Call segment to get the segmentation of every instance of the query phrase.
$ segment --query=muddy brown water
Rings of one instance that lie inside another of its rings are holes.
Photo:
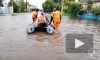
[[[44,31],[39,31],[32,34],[27,34],[26,29],[29,24],[32,23],[31,16],[33,14],[29,13],[23,13],[25,14],[21,14],[17,16],[6,15],[4,16],[0,16],[0,60],[100,60],[100,22],[96,22],[84,20],[78,20],[80,19],[74,20],[75,19],[70,19],[67,17],[62,17],[62,21],[59,29],[59,34],[57,35],[50,35],[48,34]],[[65,49],[66,45],[66,39],[65,35],[68,34],[87,34],[85,33],[93,34],[94,36],[94,52],[96,53],[92,54],[88,54],[90,53],[84,54],[77,54],[69,53],[71,54],[66,53],[66,47]]]

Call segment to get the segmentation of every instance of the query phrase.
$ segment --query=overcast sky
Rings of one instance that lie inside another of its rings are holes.
[[[41,8],[43,2],[45,2],[45,0],[27,0],[30,4],[37,6],[39,7],[37,8]],[[4,1],[9,2],[11,0],[6,0]],[[25,1],[27,1],[25,0],[23,0]]]

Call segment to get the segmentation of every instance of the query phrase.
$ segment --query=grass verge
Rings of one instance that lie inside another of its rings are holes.
[[[62,16],[69,16],[69,14],[67,13],[62,12]]]
[[[16,16],[21,14],[19,13],[15,13],[11,14],[11,16]]]

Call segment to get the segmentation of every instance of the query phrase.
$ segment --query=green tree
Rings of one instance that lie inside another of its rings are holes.
[[[18,6],[14,0],[13,2],[13,9],[15,13],[19,12]],[[8,4],[8,6],[12,6],[12,0],[10,0]]]
[[[91,11],[91,13],[92,13],[97,16],[100,16],[100,6],[96,6],[98,7],[93,7]]]
[[[13,1],[13,6],[14,12],[24,12],[25,10],[26,5],[24,1],[25,0],[20,0],[18,1]],[[8,5],[8,6],[12,6],[12,0],[10,0],[9,4]]]
[[[55,3],[57,9],[60,10],[61,10],[62,0],[53,0]]]
[[[56,3],[61,3],[62,0],[52,0]]]
[[[0,0],[0,6],[3,6],[3,0]]]
[[[63,0],[47,0],[42,4],[44,11],[46,11],[50,12],[54,9],[52,8],[56,8],[60,10],[61,8],[61,1]]]
[[[92,0],[88,0],[88,4],[87,9],[88,12],[92,12],[91,11],[93,4]]]
[[[49,12],[51,12],[52,11],[55,6],[56,8],[56,5],[53,0],[47,0],[42,4],[44,11]]]
[[[76,16],[77,13],[83,9],[83,8],[82,4],[78,3],[71,3],[68,7],[68,13],[72,16]]]
[[[20,11],[23,12],[25,11],[26,5],[24,1],[25,0],[19,0],[19,3],[18,4],[20,8]]]
[[[56,9],[61,10],[62,6],[62,2],[63,1],[63,6],[64,4],[63,8],[64,7],[66,11],[67,8],[65,7],[68,7],[69,3],[68,4],[69,1],[73,2],[75,0],[47,0],[42,4],[44,10],[46,11],[50,11],[50,13],[53,9],[54,8],[58,8]]]

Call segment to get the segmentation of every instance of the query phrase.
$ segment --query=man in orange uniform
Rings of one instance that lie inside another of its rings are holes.
[[[33,13],[32,18],[33,22],[36,21],[39,9],[38,9]]]
[[[52,15],[51,13],[51,18],[50,25],[53,19],[54,22],[53,27],[56,28],[54,29],[58,31],[58,30],[61,20],[61,12],[56,10],[56,8],[54,8]]]

